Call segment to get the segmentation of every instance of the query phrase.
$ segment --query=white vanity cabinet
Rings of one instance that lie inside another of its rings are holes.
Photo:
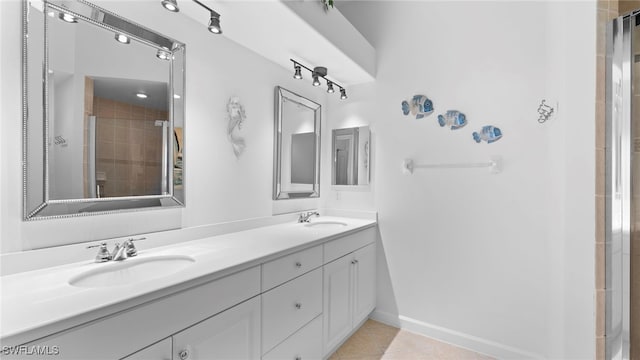
[[[107,315],[66,329],[25,344],[25,346],[59,350],[57,357],[62,359],[183,360],[214,359],[323,359],[336,349],[366,318],[375,306],[375,249],[376,227],[368,227],[343,236],[335,235],[328,241],[320,241],[309,247],[286,252],[283,256],[262,261],[255,259],[252,266],[206,282],[195,282],[191,285],[182,284],[180,289],[143,300],[137,299],[130,305],[123,303],[115,304],[114,311],[105,311]],[[28,359],[53,358],[49,356],[29,355]],[[2,359],[25,358],[4,355]]]
[[[324,267],[324,299],[323,316],[324,320],[323,343],[324,356],[328,355],[338,347],[366,318],[375,306],[375,243],[370,243],[365,246],[328,263]],[[344,239],[350,240],[357,244],[359,239]]]

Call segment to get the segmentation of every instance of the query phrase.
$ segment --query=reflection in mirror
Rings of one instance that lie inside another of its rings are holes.
[[[285,199],[319,197],[319,167],[320,145],[320,117],[321,105],[280,87],[276,87],[275,92],[276,105],[274,151],[274,189],[273,200]]]
[[[354,128],[338,129],[332,131],[332,185],[369,185],[370,179],[370,154],[371,138],[369,126],[363,126]]]
[[[184,45],[84,1],[65,1],[64,7],[53,2],[24,1],[24,79],[25,179],[25,219],[66,216],[168,206],[184,206],[184,193],[182,187],[184,104]]]

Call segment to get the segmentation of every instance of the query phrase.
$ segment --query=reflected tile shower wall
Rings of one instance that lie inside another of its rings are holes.
[[[166,121],[167,117],[166,111],[143,107],[94,96],[94,106],[96,118],[96,176],[97,184],[102,190],[102,197],[112,197],[138,195],[161,194],[162,150],[162,126],[156,126],[156,120]]]

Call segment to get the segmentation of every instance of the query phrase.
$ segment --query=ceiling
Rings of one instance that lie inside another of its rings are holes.
[[[94,96],[96,96],[149,108],[168,111],[168,85],[163,82],[156,82],[141,80],[112,78],[98,77],[94,77]],[[143,93],[148,96],[145,100],[136,96],[137,93]]]
[[[224,36],[293,72],[293,65],[289,59],[296,60],[310,68],[321,65],[328,68],[327,78],[344,86],[370,82],[375,80],[376,62],[375,50],[367,41],[340,12],[336,7],[325,11],[323,4],[319,0],[305,1],[284,1],[274,0],[252,1],[225,1],[203,0],[204,4],[221,14],[221,23]],[[207,26],[209,18],[207,11],[192,1],[179,1],[180,12]]]

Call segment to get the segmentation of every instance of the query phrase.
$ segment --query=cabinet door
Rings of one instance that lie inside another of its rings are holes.
[[[352,298],[351,294],[352,284],[352,266],[353,256],[350,254],[325,265],[324,268],[324,293],[323,316],[324,320],[323,341],[323,348],[325,356],[337,346],[350,332],[352,328]]]
[[[137,352],[122,359],[123,360],[171,360],[172,356],[172,345],[171,338],[168,338],[161,341],[143,349]]]
[[[260,359],[260,296],[253,298],[189,328],[173,336],[173,360],[222,359]]]
[[[375,307],[376,293],[376,259],[375,244],[372,244],[358,250],[354,254],[354,259],[355,263],[353,268],[354,272],[354,289],[353,293],[354,299],[353,326],[357,326],[360,322],[366,318]]]

